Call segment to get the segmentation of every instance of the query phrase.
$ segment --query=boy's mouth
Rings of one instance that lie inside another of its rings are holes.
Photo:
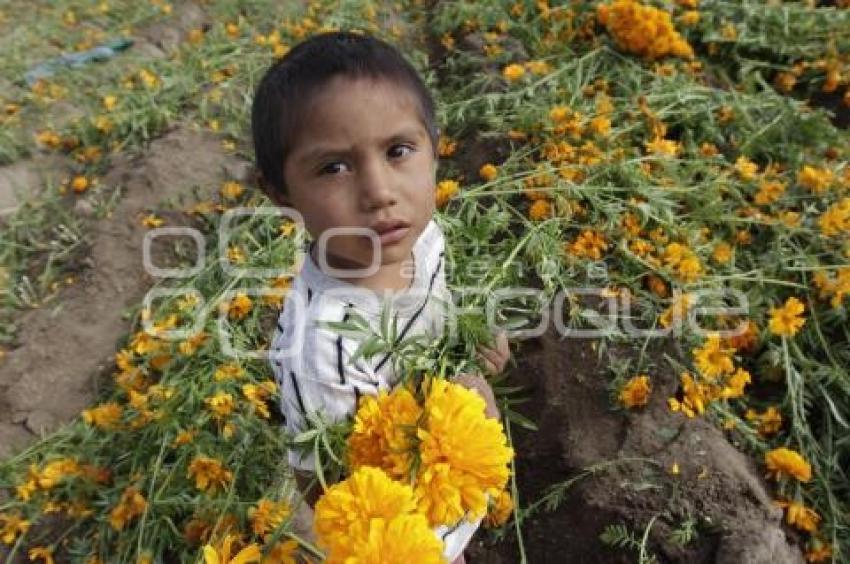
[[[370,228],[375,231],[379,238],[382,246],[396,243],[405,237],[410,228],[410,224],[403,220],[385,220],[373,224]]]

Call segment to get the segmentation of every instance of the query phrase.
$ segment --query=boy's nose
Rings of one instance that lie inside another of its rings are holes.
[[[397,196],[393,184],[391,172],[385,163],[377,162],[365,164],[361,169],[360,187],[363,206],[366,211],[392,206],[396,201]]]

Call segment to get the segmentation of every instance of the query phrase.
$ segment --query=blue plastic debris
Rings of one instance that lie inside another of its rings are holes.
[[[103,61],[111,58],[132,46],[133,41],[125,38],[120,38],[100,45],[89,50],[72,53],[66,53],[37,65],[25,73],[24,77],[27,85],[31,87],[38,80],[52,76],[58,70],[63,67],[77,68],[94,61]]]

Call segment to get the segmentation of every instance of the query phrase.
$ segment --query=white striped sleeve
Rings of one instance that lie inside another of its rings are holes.
[[[287,431],[297,434],[309,429],[307,415],[319,411],[331,422],[341,421],[356,411],[357,401],[361,395],[376,394],[379,388],[386,387],[384,380],[375,372],[370,363],[361,357],[354,363],[349,362],[360,343],[354,339],[341,335],[330,329],[320,327],[314,322],[309,322],[304,330],[303,347],[283,362],[281,385],[281,409],[285,418]],[[316,468],[314,454],[290,450],[288,454],[289,463],[294,468],[305,471],[312,471]],[[337,321],[347,321],[347,315],[343,314]]]

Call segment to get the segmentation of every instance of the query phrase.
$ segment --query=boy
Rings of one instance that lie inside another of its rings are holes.
[[[298,45],[268,70],[257,89],[252,109],[252,130],[263,189],[276,204],[296,209],[314,240],[302,268],[292,283],[271,346],[271,362],[281,393],[281,406],[289,432],[304,431],[307,414],[319,410],[329,419],[338,420],[354,413],[360,396],[391,388],[400,380],[386,354],[348,363],[359,343],[318,325],[316,321],[345,321],[354,310],[376,328],[381,308],[380,295],[391,301],[402,337],[423,334],[438,338],[444,326],[438,302],[449,299],[445,284],[443,235],[434,220],[438,129],[435,123],[433,99],[417,73],[393,46],[367,35],[343,32],[318,34]],[[462,550],[479,524],[463,521],[454,527],[442,527],[436,531],[443,539],[447,561],[463,562]],[[290,450],[289,457],[300,490],[311,507],[321,493],[310,487],[314,460]],[[489,373],[501,373],[510,356],[507,339],[501,332],[493,349],[479,348],[479,358]],[[464,374],[454,380],[482,394],[490,417],[498,416],[491,388],[480,375]],[[341,233],[340,227],[355,229]]]

